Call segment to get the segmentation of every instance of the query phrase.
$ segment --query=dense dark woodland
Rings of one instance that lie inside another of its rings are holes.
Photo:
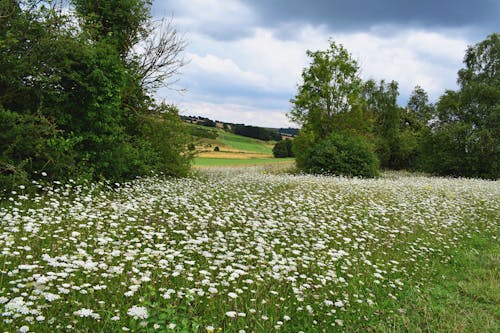
[[[175,176],[185,175],[189,169],[190,159],[187,148],[190,139],[175,107],[154,102],[153,96],[159,87],[171,84],[184,63],[182,56],[185,43],[169,22],[152,22],[150,14],[151,0],[125,0],[95,1],[71,0],[68,8],[62,8],[59,1],[0,0],[0,187],[6,189],[40,178],[65,180],[69,178],[125,180],[155,172]],[[500,35],[495,33],[466,51],[463,69],[458,72],[459,91],[446,91],[435,105],[430,104],[425,90],[416,87],[406,107],[397,106],[398,86],[396,82],[361,81],[357,64],[343,47],[332,42],[327,51],[307,52],[312,62],[302,73],[302,82],[292,103],[291,119],[302,126],[301,134],[292,142],[298,167],[306,171],[367,176],[376,176],[380,167],[394,169],[422,170],[433,174],[497,179],[500,174],[499,162],[500,92]]]

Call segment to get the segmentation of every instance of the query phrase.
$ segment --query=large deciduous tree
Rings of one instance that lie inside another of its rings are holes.
[[[301,132],[293,142],[293,149],[298,167],[307,172],[321,172],[341,174],[352,176],[375,176],[377,172],[362,171],[357,167],[360,162],[359,158],[367,158],[362,164],[377,171],[378,164],[369,144],[364,137],[370,133],[372,121],[362,106],[361,93],[362,81],[359,77],[359,68],[356,62],[343,46],[331,41],[329,47],[326,51],[306,52],[311,61],[309,66],[302,71],[302,82],[295,97],[292,101],[293,105],[289,118],[302,126]],[[356,143],[356,147],[352,149],[348,148],[349,143]],[[356,155],[357,150],[364,153]]]
[[[497,179],[500,177],[500,39],[499,33],[494,33],[481,42],[468,48],[464,60],[465,67],[458,72],[459,91],[447,91],[440,99],[437,105],[437,119],[431,134],[424,143],[423,147],[425,154],[425,170],[439,174],[472,177],[481,177]]]
[[[171,25],[163,26],[152,23],[149,13],[151,1],[142,0],[85,1],[77,0],[69,1],[73,6],[63,7],[60,1],[25,0],[21,1],[0,1],[0,182],[14,179],[35,177],[43,172],[51,178],[78,177],[83,175],[94,178],[102,176],[118,180],[128,179],[154,171],[166,172],[173,175],[183,173],[189,164],[183,151],[184,142],[176,108],[154,104],[153,93],[164,81],[172,78],[184,63],[180,56],[185,44]]]
[[[311,60],[311,65],[302,71],[302,83],[298,88],[298,92],[292,101],[293,108],[290,114],[291,120],[312,131],[316,138],[323,139],[334,130],[336,119],[340,115],[350,112],[356,103],[360,91],[361,81],[358,75],[359,68],[356,62],[342,45],[330,41],[329,48],[325,51],[308,51],[307,55]]]

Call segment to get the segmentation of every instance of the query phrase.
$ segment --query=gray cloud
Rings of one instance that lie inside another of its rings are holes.
[[[206,21],[202,20],[204,8],[195,8],[194,3],[203,4],[203,0],[191,3],[179,0],[156,0],[153,4],[153,14],[159,16],[169,16],[173,14],[175,18],[192,17],[199,14],[200,20],[186,28],[190,30],[199,32],[218,40],[233,40],[251,35],[254,27],[266,27],[271,28],[284,39],[293,38],[293,27],[308,24],[315,26],[323,25],[332,32],[362,31],[375,26],[399,26],[432,29],[448,29],[465,28],[473,36],[483,36],[500,30],[500,1],[494,0],[338,0],[233,0],[232,4],[238,4],[249,10],[239,13],[227,8],[226,14],[212,21]],[[214,1],[205,3],[209,8],[218,2]],[[218,3],[222,7],[226,3],[222,1]]]
[[[433,27],[452,28],[479,25],[490,30],[498,30],[500,25],[498,19],[500,15],[500,2],[496,0],[458,0],[450,1],[428,0],[377,0],[316,0],[312,1],[294,0],[241,0],[254,9],[262,20],[262,24],[272,26],[286,22],[296,21],[314,24],[324,24],[336,30],[353,30],[363,29],[375,25],[413,25],[427,27]]]
[[[162,89],[157,96],[182,105],[186,111],[201,115],[213,114],[215,118],[252,124],[275,123],[279,126],[286,126],[285,112],[290,109],[289,100],[295,94],[295,86],[300,80],[300,69],[307,64],[305,50],[326,48],[329,36],[343,44],[361,63],[363,78],[395,80],[399,82],[401,94],[399,101],[403,106],[410,92],[416,84],[423,86],[434,101],[446,89],[455,89],[456,74],[467,45],[474,44],[499,29],[500,0],[442,0],[308,0],[155,0],[153,4],[153,16],[173,16],[177,27],[190,41],[188,48],[192,61],[185,71],[180,84],[190,92],[185,96],[173,95]]]

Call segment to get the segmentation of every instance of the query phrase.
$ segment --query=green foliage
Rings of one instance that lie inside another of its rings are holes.
[[[317,174],[332,174],[350,176],[357,176],[371,178],[376,177],[379,173],[379,162],[369,143],[362,137],[346,133],[333,133],[327,138],[317,143],[306,151],[304,155],[305,159],[301,162],[303,169],[309,172]]]
[[[210,119],[206,119],[204,120],[199,124],[202,126],[215,128],[216,126],[216,125],[215,121],[214,121]]]
[[[414,89],[409,98],[407,105],[407,110],[411,111],[419,121],[426,125],[433,118],[434,114],[434,110],[433,106],[429,103],[429,99],[428,95],[423,88],[417,85]]]
[[[101,1],[71,0],[76,12],[80,19],[85,32],[89,35],[92,40],[112,44],[122,57],[126,56],[131,48],[139,42],[147,33],[147,24],[150,18],[150,8],[153,1],[145,0],[113,0]]]
[[[440,99],[436,106],[430,104],[428,95],[421,87],[416,86],[410,97],[406,109],[397,106],[398,84],[394,81],[387,83],[383,80],[378,83],[370,80],[362,84],[357,74],[357,64],[350,57],[346,50],[332,42],[328,51],[307,52],[312,60],[310,66],[302,72],[303,83],[299,87],[290,116],[293,121],[302,125],[301,133],[293,144],[299,170],[311,169],[309,151],[333,132],[347,132],[361,136],[373,143],[382,167],[392,169],[421,170],[437,174],[498,179],[500,175],[498,157],[500,153],[500,61],[500,35],[495,33],[482,42],[468,49],[464,58],[465,68],[459,71],[460,91],[447,91]]]
[[[313,132],[318,139],[324,139],[332,132],[337,121],[337,115],[350,112],[357,101],[360,89],[361,81],[358,75],[358,66],[356,62],[342,45],[337,45],[334,41],[330,41],[329,49],[325,51],[307,52],[308,57],[312,59],[309,67],[302,71],[302,83],[298,89],[298,93],[292,101],[293,108],[289,116],[292,120]]]
[[[430,132],[423,138],[422,145],[422,152],[421,167],[424,171],[440,175],[448,175],[466,177],[498,178],[500,174],[500,167],[498,157],[500,154],[500,149],[498,143],[498,138],[493,138],[488,130],[484,130],[479,131],[469,124],[458,123],[444,125],[434,132]]]
[[[499,157],[500,151],[500,35],[496,33],[476,45],[468,48],[464,59],[465,67],[458,72],[460,91],[447,91],[440,99],[437,106],[437,120],[422,144],[422,169],[434,174],[498,179],[500,175]]]
[[[187,134],[186,125],[180,120],[177,108],[170,105],[160,105],[156,111],[157,114],[145,117],[141,128],[142,132],[141,139],[145,140],[144,144],[150,147],[150,156],[143,156],[141,161],[150,167],[151,171],[161,172],[170,176],[185,176],[189,171],[192,154],[187,151],[187,146],[191,137]]]
[[[277,142],[273,148],[273,153],[274,157],[279,158],[295,157],[294,156],[292,149],[292,140],[288,139],[285,139],[278,142]]]
[[[394,81],[387,83],[383,80],[378,84],[372,80],[368,80],[363,87],[363,94],[364,106],[373,117],[374,123],[374,140],[376,147],[375,149],[382,167],[393,169],[410,169],[414,168],[421,121],[419,115],[420,109],[428,110],[427,100],[424,98],[417,101],[423,104],[418,104],[418,112],[411,108],[403,109],[397,105],[398,89],[398,84]],[[417,104],[416,97],[410,99],[412,106]],[[418,93],[426,97],[426,93],[420,88],[418,88]]]
[[[302,72],[303,83],[299,86],[297,96],[292,100],[293,106],[290,117],[293,121],[302,125],[302,129],[299,135],[294,139],[292,149],[296,157],[297,167],[303,171],[317,173],[332,173],[357,176],[372,177],[378,175],[378,161],[366,139],[372,136],[374,121],[373,112],[362,107],[362,82],[358,75],[358,64],[342,46],[330,41],[329,50],[312,52],[308,51],[307,55],[311,58],[311,65]]]
[[[237,124],[233,126],[233,130],[234,134],[252,138],[265,141],[274,140],[281,140],[281,136],[277,132],[261,127],[241,125]]]
[[[96,178],[104,177],[115,180],[125,180],[154,171],[174,175],[186,175],[186,139],[176,131],[182,131],[176,110],[167,112],[169,107],[155,105],[141,82],[143,70],[136,61],[130,61],[126,56],[131,47],[139,42],[148,30],[149,1],[125,0],[103,3],[73,1],[82,26],[76,26],[70,12],[66,15],[58,3],[49,1],[23,3],[6,1],[0,3],[1,18],[0,23],[0,130],[0,185],[5,187],[39,177],[43,171],[49,179],[62,179],[71,177]]]

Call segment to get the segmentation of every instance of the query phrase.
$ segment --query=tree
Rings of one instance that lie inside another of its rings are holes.
[[[307,55],[311,60],[310,66],[302,71],[302,83],[298,88],[298,92],[292,101],[293,107],[290,113],[290,119],[311,131],[319,139],[324,139],[334,130],[337,116],[350,112],[357,101],[360,90],[361,80],[358,76],[358,65],[343,46],[330,40],[329,50],[323,51],[307,51]]]
[[[438,118],[429,135],[423,143],[423,168],[427,171],[444,175],[491,178],[497,180],[500,176],[500,165],[498,157],[500,153],[500,37],[499,33],[494,33],[481,42],[467,49],[464,59],[465,67],[458,72],[458,82],[461,88],[457,91],[447,91],[440,99],[437,106],[437,112]]]
[[[274,157],[279,158],[294,157],[294,155],[292,149],[292,140],[288,139],[278,141],[273,148],[273,153]]]
[[[167,49],[159,47],[158,54],[146,55],[137,50],[137,45],[148,45],[148,38],[154,38],[149,12],[151,2],[142,0],[87,1],[75,0],[71,2],[75,7],[63,7],[60,1],[27,0],[23,1],[0,1],[0,170],[0,182],[8,183],[10,179],[17,183],[21,176],[27,180],[45,172],[49,179],[71,177],[108,178],[118,180],[128,179],[154,171],[175,175],[185,174],[190,155],[185,153],[187,143],[177,111],[168,106],[156,104],[151,96],[161,80],[176,72],[161,72],[165,61],[174,59],[182,48]],[[184,45],[174,36],[170,42],[177,45]],[[153,78],[154,85],[146,82],[148,76]],[[143,62],[150,56],[158,61]],[[174,61],[174,67],[183,63]],[[74,20],[75,12],[80,20]]]
[[[346,145],[340,144],[333,149],[322,150],[320,146],[325,143],[334,145],[334,141],[324,141],[336,133],[342,133],[343,137],[340,141],[354,143],[359,137],[365,148],[373,149],[371,145],[366,143],[366,138],[370,137],[373,123],[371,115],[362,106],[362,82],[358,75],[359,68],[356,62],[342,46],[330,41],[329,49],[325,51],[307,52],[312,63],[302,71],[302,83],[298,88],[298,92],[292,101],[293,107],[289,116],[292,121],[302,125],[300,133],[293,141],[293,150],[298,168],[308,172],[319,172],[324,166],[323,161],[325,157],[341,161],[343,170],[354,170],[355,166],[349,166],[348,163],[357,163],[357,158],[348,158],[348,154],[354,154],[355,150],[347,149]],[[311,161],[319,163],[317,166],[311,165]],[[352,140],[344,137],[349,135],[353,136]],[[313,158],[317,152],[320,158]],[[346,172],[354,175],[358,172]],[[328,171],[334,172],[336,167]],[[375,169],[379,163],[374,163]]]
[[[113,45],[123,59],[131,52],[132,48],[142,40],[147,34],[147,29],[146,25],[150,18],[150,8],[152,1],[146,0],[115,0],[99,1],[77,0],[71,0],[77,14],[81,21],[81,25],[92,41],[103,42]]]
[[[308,172],[318,174],[329,174],[349,176],[357,176],[371,178],[376,177],[379,172],[379,162],[370,144],[363,137],[344,132],[339,133],[333,133],[325,139],[320,141],[306,150],[305,154],[307,157],[304,163],[303,169]]]
[[[425,125],[431,120],[434,114],[434,110],[433,106],[429,103],[429,99],[428,95],[424,89],[417,85],[412,92],[409,98],[407,105],[407,109],[415,115],[417,119]]]

